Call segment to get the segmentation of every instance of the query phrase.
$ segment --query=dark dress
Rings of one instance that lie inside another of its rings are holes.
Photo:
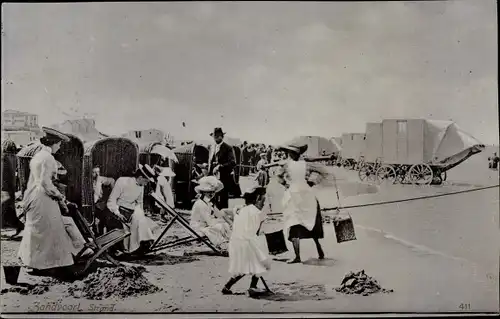
[[[15,204],[16,180],[16,171],[17,159],[15,154],[8,153],[2,152],[2,191],[8,193],[9,199],[3,203],[1,208],[2,212],[1,221],[1,227],[13,227],[17,229],[22,229],[24,225],[17,216]]]
[[[320,239],[324,238],[324,233],[320,206],[317,200],[317,212],[316,217],[315,224],[312,230],[308,230],[305,226],[301,225],[295,225],[290,227],[289,232],[288,240],[290,241],[295,238],[304,239],[312,239],[310,238]]]

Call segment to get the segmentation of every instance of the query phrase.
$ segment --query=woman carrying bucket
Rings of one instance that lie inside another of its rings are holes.
[[[289,261],[288,264],[300,263],[300,239],[313,239],[315,243],[319,259],[324,259],[324,252],[319,242],[324,236],[320,206],[311,185],[320,182],[316,181],[311,183],[308,178],[314,176],[318,178],[327,176],[327,172],[323,170],[317,165],[312,164],[298,158],[307,151],[307,145],[296,145],[292,143],[279,147],[287,153],[288,159],[281,163],[281,166],[277,174],[278,179],[286,188],[283,200],[284,209],[283,213],[284,223],[284,233],[292,243],[294,248],[295,258]]]

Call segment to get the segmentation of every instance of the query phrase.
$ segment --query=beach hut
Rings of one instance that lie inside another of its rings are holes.
[[[441,183],[446,180],[446,172],[466,160],[471,156],[480,152],[485,148],[483,144],[460,128],[453,121],[446,121],[419,119],[387,119],[379,123],[367,123],[366,163],[378,159],[381,167],[370,168],[379,181],[385,180],[391,182],[403,182],[407,181],[416,184]]]

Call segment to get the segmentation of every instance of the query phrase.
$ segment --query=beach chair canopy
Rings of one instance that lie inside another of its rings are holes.
[[[69,137],[70,141],[61,143],[61,147],[58,152],[53,155],[56,161],[60,162],[67,172],[67,179],[68,183],[67,188],[67,199],[72,202],[78,205],[82,205],[82,184],[83,164],[84,146],[82,141],[76,136],[69,134],[64,134]],[[20,150],[17,155],[19,161],[18,172],[21,184],[21,189],[26,190],[30,170],[29,165],[31,158],[43,148],[43,145],[38,141],[29,144]]]
[[[137,144],[128,138],[113,137],[109,137],[85,144],[85,151],[83,159],[83,201],[85,206],[92,206],[94,201],[93,196],[92,171],[94,167],[100,167],[101,176],[110,177],[116,180],[120,177],[125,176],[133,176],[139,164],[139,150]]]
[[[429,150],[427,160],[431,162],[440,162],[445,161],[451,157],[473,148],[479,150],[485,146],[478,140],[468,133],[459,128],[457,124],[451,121],[426,120],[426,130],[424,134],[426,148]]]

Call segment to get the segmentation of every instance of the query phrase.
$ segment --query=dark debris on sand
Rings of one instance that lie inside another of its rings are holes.
[[[155,293],[162,290],[148,281],[142,274],[147,270],[141,266],[120,266],[118,267],[101,268],[81,281],[76,282],[68,288],[68,292],[72,297],[79,298],[84,298],[92,300],[100,300],[112,297],[125,298],[138,296]]]
[[[357,294],[361,295],[366,296],[376,293],[390,293],[394,290],[387,290],[381,287],[379,283],[372,277],[366,275],[364,269],[355,273],[351,272],[345,275],[341,283],[341,286],[335,289],[338,293],[339,292],[346,294]]]
[[[7,293],[18,293],[22,295],[41,295],[49,291],[49,286],[45,285],[34,285],[26,284],[22,286],[16,286],[8,288],[5,288],[0,291],[0,295],[6,294]]]

